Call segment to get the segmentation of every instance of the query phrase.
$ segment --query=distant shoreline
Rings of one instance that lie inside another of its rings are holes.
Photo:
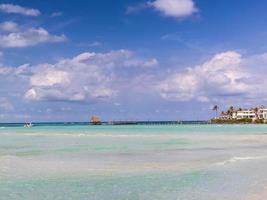
[[[215,118],[208,121],[212,124],[267,124],[265,120],[262,120],[258,119],[254,120],[250,118],[236,119],[227,119]]]
[[[96,125],[91,124],[93,123],[87,122],[33,122],[31,123],[35,126],[49,126],[47,125],[54,126],[64,126],[83,125],[93,125],[91,126],[112,125],[116,126],[119,125],[170,125],[189,124],[210,124],[209,121],[205,120],[200,120],[202,121],[104,121],[100,123],[102,124]],[[26,123],[22,123],[21,122],[17,123],[0,123],[0,127],[4,125],[10,127],[19,127],[24,125]]]
[[[92,124],[89,122],[32,122],[33,126],[33,127],[52,126],[124,126],[122,125],[127,126],[133,125],[131,126],[140,125],[149,125],[147,126],[153,125],[157,126],[158,125],[217,125],[215,124],[219,125],[226,124],[224,125],[247,124],[266,124],[264,123],[246,122],[242,121],[238,121],[238,122],[231,120],[225,120],[223,121],[218,119],[216,120],[211,120],[191,121],[108,121],[104,121],[97,125]],[[0,123],[0,127],[22,127],[26,124],[21,122],[15,123],[2,123],[4,122]]]

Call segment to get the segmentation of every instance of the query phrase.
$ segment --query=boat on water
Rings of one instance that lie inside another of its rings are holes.
[[[25,123],[24,126],[26,128],[30,128],[34,125],[31,123]]]

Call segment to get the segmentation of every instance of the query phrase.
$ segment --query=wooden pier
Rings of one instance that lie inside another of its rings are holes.
[[[109,122],[102,122],[102,125],[178,125],[185,124],[183,125],[196,124],[208,124],[208,121],[111,121]]]

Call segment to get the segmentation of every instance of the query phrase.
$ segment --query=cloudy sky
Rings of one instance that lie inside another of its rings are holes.
[[[92,114],[98,115],[105,120],[198,120],[207,119],[214,115],[211,110],[212,105],[218,104],[221,109],[231,105],[238,107],[253,107],[259,105],[267,105],[267,11],[267,2],[263,0],[217,0],[128,0],[74,0],[48,0],[44,1],[38,0],[1,0],[0,5],[0,122],[51,121],[87,121]]]

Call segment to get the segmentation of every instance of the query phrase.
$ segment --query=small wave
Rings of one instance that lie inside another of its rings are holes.
[[[259,156],[251,157],[247,156],[249,157],[233,157],[225,161],[216,163],[216,165],[224,165],[237,162],[241,161],[252,160],[256,160],[263,159],[267,158],[266,156]]]

